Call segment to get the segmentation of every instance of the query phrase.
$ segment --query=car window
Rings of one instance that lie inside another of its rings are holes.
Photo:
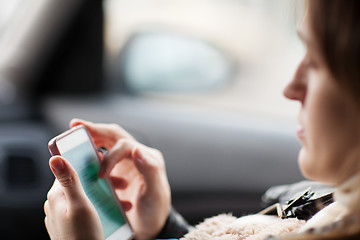
[[[106,0],[104,6],[106,14],[105,39],[108,60],[117,72],[113,77],[113,82],[123,82],[126,90],[144,97],[162,99],[166,101],[186,102],[190,104],[232,111],[244,111],[288,117],[294,117],[297,111],[296,107],[282,97],[282,89],[290,79],[303,52],[302,46],[296,36],[296,25],[299,21],[298,17],[303,8],[303,3],[299,1],[276,0],[272,1],[260,0],[199,0],[185,1],[175,0],[171,1],[153,0]]]
[[[1,0],[0,3],[1,6],[0,11],[0,32],[1,34],[8,25],[9,21],[11,21],[11,20],[18,10],[20,6],[21,0],[15,0],[11,1]]]
[[[160,92],[164,93],[175,92],[199,92],[215,90],[226,85],[231,78],[235,69],[229,56],[219,49],[204,41],[168,31],[158,30],[149,31],[133,34],[121,51],[119,58],[115,67],[120,68],[122,77],[129,91],[136,92]]]

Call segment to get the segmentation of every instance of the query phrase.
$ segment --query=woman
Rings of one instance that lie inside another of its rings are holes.
[[[307,222],[269,219],[271,223],[280,226],[286,225],[287,231],[276,231],[273,227],[267,235],[280,236],[285,239],[360,239],[360,85],[360,43],[360,1],[326,0],[308,1],[308,10],[298,32],[306,47],[306,53],[299,65],[292,80],[284,90],[284,95],[288,98],[299,102],[302,106],[298,118],[300,126],[297,135],[303,145],[298,158],[300,168],[304,176],[310,179],[336,186],[335,202],[326,207]],[[125,131],[116,125],[97,124],[77,119],[71,121],[70,127],[82,124],[88,128],[97,146],[109,149],[102,163],[100,176],[116,176],[115,181],[117,188],[121,190],[122,202],[137,239],[152,239],[161,236],[179,237],[188,230],[187,226],[174,219],[171,210],[171,196],[162,156],[160,152],[139,143]],[[66,160],[60,157],[52,157],[50,161],[50,166],[58,180],[50,190],[44,206],[46,215],[45,222],[49,233],[52,239],[104,239],[101,226],[96,212],[82,190],[76,174]],[[235,220],[236,227],[253,225],[259,226],[268,220],[257,216]],[[205,223],[184,237],[188,239],[204,239],[201,230]],[[209,236],[215,239],[245,239],[241,234],[234,238],[225,235]],[[255,230],[253,239],[262,239],[266,235],[257,234]],[[132,175],[131,181],[126,181],[127,173]],[[214,218],[215,226],[221,227]]]

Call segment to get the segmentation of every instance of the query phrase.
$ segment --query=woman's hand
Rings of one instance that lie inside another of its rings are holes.
[[[54,184],[48,193],[47,200],[44,205],[45,216],[45,225],[52,240],[78,240],[82,239],[93,240],[98,240],[105,239],[101,223],[98,214],[83,190],[77,174],[71,165],[63,158],[59,156],[55,156],[50,159],[49,164],[56,178]]]
[[[113,182],[118,197],[121,201],[127,216],[133,229],[137,240],[146,239],[153,239],[162,229],[170,212],[171,204],[171,194],[165,168],[164,160],[161,153],[157,150],[146,146],[136,141],[132,136],[119,126],[114,124],[99,124],[77,119],[73,119],[70,124],[70,128],[82,124],[88,129],[95,143],[98,148],[103,147],[109,150],[102,161],[99,177],[109,177]]]

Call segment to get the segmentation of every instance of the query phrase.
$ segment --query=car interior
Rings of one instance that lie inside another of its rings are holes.
[[[54,178],[47,164],[50,156],[47,146],[48,140],[68,129],[69,120],[76,117],[96,122],[117,123],[132,134],[141,143],[158,149],[163,153],[172,193],[172,204],[190,224],[195,225],[207,217],[222,213],[230,213],[239,216],[260,211],[262,207],[261,197],[270,186],[293,183],[303,179],[298,169],[296,160],[300,145],[295,136],[297,104],[286,101],[280,94],[303,51],[302,46],[296,38],[296,22],[298,17],[295,10],[303,7],[299,0],[294,2],[295,7],[286,0],[267,1],[263,0],[212,0],[174,1],[158,0],[50,1],[0,0],[0,86],[0,231],[3,239],[49,239],[44,223],[43,205]]]

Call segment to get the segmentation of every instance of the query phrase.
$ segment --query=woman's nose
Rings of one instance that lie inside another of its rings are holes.
[[[306,77],[304,75],[302,63],[300,63],[296,70],[292,79],[283,90],[283,95],[287,98],[291,100],[295,100],[299,101],[303,103],[305,99],[306,91],[306,85],[304,77]]]

